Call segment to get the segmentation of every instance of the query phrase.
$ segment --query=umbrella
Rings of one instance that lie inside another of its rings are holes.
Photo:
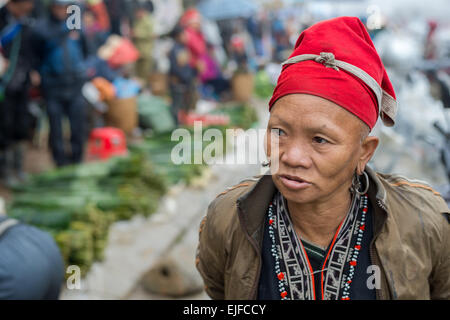
[[[253,1],[247,0],[203,0],[197,5],[197,9],[199,10],[202,15],[212,20],[220,20],[236,18],[243,17],[249,17],[257,11],[257,5]]]

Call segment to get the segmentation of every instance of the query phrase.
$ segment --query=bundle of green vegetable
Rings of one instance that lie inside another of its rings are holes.
[[[172,158],[174,147],[187,142],[186,148],[192,157],[199,145],[202,152],[208,144],[203,142],[203,132],[198,138],[192,128],[186,128],[193,139],[188,141],[172,140],[172,133],[154,134],[140,142],[129,146],[130,156],[112,158],[105,162],[94,162],[60,168],[33,176],[29,182],[14,189],[14,200],[8,209],[8,215],[19,220],[36,226],[51,233],[58,244],[67,265],[79,265],[84,276],[94,261],[102,259],[104,250],[107,243],[109,226],[115,221],[128,219],[137,214],[149,215],[156,210],[161,196],[167,191],[167,187],[182,181],[188,183],[195,177],[201,174],[205,164],[192,164],[194,159],[188,164],[175,164]],[[253,108],[243,105],[241,106],[224,106],[215,112],[230,115],[231,127],[251,128],[257,120],[256,114]],[[217,127],[225,137],[226,127]],[[226,142],[223,150],[218,151],[226,152]],[[210,129],[204,126],[203,130]]]
[[[257,114],[254,108],[245,104],[240,105],[224,105],[217,109],[212,112],[214,114],[224,114],[230,116],[230,122],[229,127],[236,127],[244,129],[248,129],[255,126],[258,120]]]
[[[223,148],[217,151],[222,154],[226,153],[227,144],[226,137],[226,129],[231,128],[237,128],[248,129],[255,125],[258,119],[256,112],[251,106],[245,105],[226,104],[210,113],[215,114],[224,114],[229,116],[231,123],[227,126],[203,126],[201,132],[196,133],[194,127],[189,127],[181,128],[187,130],[187,136],[179,137],[173,136],[171,132],[167,133],[154,134],[144,139],[143,142],[129,146],[130,150],[144,153],[148,155],[158,172],[165,175],[170,185],[182,181],[189,183],[195,177],[201,174],[205,164],[201,157],[201,163],[196,164],[195,153],[199,151],[202,156],[204,150],[212,141],[204,141],[204,134],[207,129],[219,129],[223,138]],[[187,161],[181,164],[175,164],[173,157],[175,152],[177,155],[180,149],[188,152]]]
[[[190,163],[180,164],[175,164],[172,158],[172,152],[177,144],[183,143],[183,141],[171,140],[171,133],[167,133],[163,134],[155,135],[145,138],[145,140],[137,144],[130,145],[129,148],[132,152],[144,153],[149,157],[157,172],[164,176],[168,184],[172,185],[182,181],[188,184],[195,177],[201,174],[204,164],[194,164],[193,157],[194,153],[193,149],[194,145],[193,141],[186,141],[186,143],[190,143],[190,146],[185,146],[191,150],[191,159]],[[193,131],[191,136],[193,139]]]
[[[94,261],[103,259],[103,251],[107,242],[108,231],[110,224],[118,220],[128,219],[137,213],[147,216],[155,211],[158,205],[160,197],[167,191],[167,181],[157,171],[144,154],[137,152],[132,152],[128,157],[113,158],[106,162],[96,162],[67,167],[46,172],[35,176],[26,184],[14,189],[14,201],[8,209],[8,215],[19,220],[39,227],[51,233],[54,237],[60,248],[66,263],[79,265],[82,272],[86,272]]]

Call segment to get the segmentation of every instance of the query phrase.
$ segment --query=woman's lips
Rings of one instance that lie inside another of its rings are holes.
[[[285,187],[292,190],[299,190],[304,189],[312,185],[310,183],[302,180],[302,179],[295,177],[284,175],[280,175],[279,178]]]

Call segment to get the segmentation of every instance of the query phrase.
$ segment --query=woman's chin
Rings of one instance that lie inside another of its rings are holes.
[[[310,194],[306,194],[306,192],[301,192],[303,191],[296,192],[286,191],[280,190],[280,191],[283,196],[287,201],[299,204],[302,204],[311,203],[317,200],[316,196]]]
[[[276,181],[275,184],[277,188],[283,196],[283,197],[289,201],[297,203],[307,203],[314,202],[318,197],[317,191],[315,190],[313,185],[305,186],[293,184],[292,187],[289,183],[285,184],[280,181]]]

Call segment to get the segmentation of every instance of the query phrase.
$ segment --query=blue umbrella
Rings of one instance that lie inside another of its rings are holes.
[[[220,20],[236,18],[243,17],[249,17],[257,11],[257,5],[253,1],[247,0],[203,0],[197,5],[197,9],[199,10],[202,15],[209,19],[214,20]]]

